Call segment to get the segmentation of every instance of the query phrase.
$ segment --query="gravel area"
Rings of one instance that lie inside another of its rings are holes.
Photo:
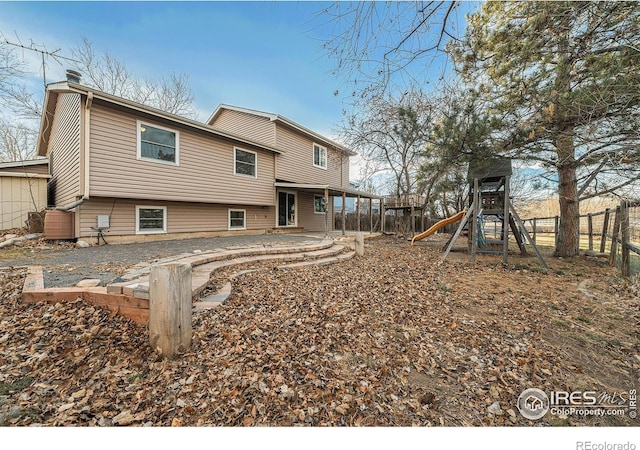
[[[312,241],[317,238],[301,235],[279,234],[268,234],[174,240],[126,244],[111,244],[98,247],[80,248],[68,248],[46,245],[23,249],[13,257],[0,259],[0,267],[15,267],[31,265],[42,265],[44,270],[45,287],[73,286],[80,280],[88,278],[99,278],[103,285],[112,281],[124,272],[128,267],[143,262],[152,262],[159,259],[200,250],[204,252],[220,248],[265,244],[266,245],[285,245]]]

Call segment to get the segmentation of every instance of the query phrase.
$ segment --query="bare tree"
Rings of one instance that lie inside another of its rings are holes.
[[[84,83],[106,93],[112,94],[174,114],[194,118],[198,114],[193,103],[194,99],[189,84],[189,77],[185,74],[171,74],[154,79],[147,77],[139,77],[133,74],[124,62],[108,53],[96,53],[91,42],[87,38],[83,39],[72,51],[73,57],[80,62],[73,67],[82,74]]]
[[[362,110],[361,114],[351,116],[342,128],[341,137],[346,144],[360,153],[368,168],[373,172],[368,176],[384,171],[390,171],[393,175],[393,192],[397,195],[412,193],[416,190],[416,174],[420,165],[420,156],[429,136],[432,113],[432,105],[419,90],[411,90],[398,97],[389,94],[382,97],[371,98],[367,103],[368,107]]]
[[[33,154],[37,137],[37,131],[29,124],[17,122],[17,123],[10,123],[4,118],[0,118],[0,162],[7,161],[16,161],[27,160],[33,158]]]
[[[58,62],[58,58],[73,61],[73,67],[83,74],[83,82],[104,92],[125,98],[178,115],[195,118],[196,112],[187,75],[171,74],[154,79],[135,76],[122,61],[107,53],[102,54],[95,51],[90,41],[84,38],[72,52],[74,59],[63,57],[58,54],[59,49],[52,52],[47,51],[44,45],[32,43],[22,45],[19,39],[17,44],[10,45],[0,32],[0,113],[0,162],[33,158],[41,113],[43,91],[34,91],[25,83],[25,79],[31,74],[28,66],[16,49],[20,47],[27,50],[38,52],[43,56],[43,71],[46,67],[46,58],[52,58]]]
[[[0,161],[11,161],[29,159],[33,157],[37,132],[37,124],[41,114],[40,102],[36,94],[28,90],[23,81],[28,74],[28,68],[15,49],[4,42],[0,42]]]
[[[425,82],[436,71],[441,72],[442,68],[433,64],[435,55],[444,50],[446,42],[457,34],[456,22],[451,19],[460,2],[454,1],[419,1],[415,2],[335,2],[321,11],[319,19],[332,26],[333,35],[323,46],[335,61],[334,74],[340,77],[349,87],[348,92],[354,104],[396,89],[405,89],[408,84]]]

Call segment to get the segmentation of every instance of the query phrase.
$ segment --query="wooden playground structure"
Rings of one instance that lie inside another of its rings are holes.
[[[412,237],[412,245],[418,240],[425,238],[444,226],[461,221],[455,233],[451,236],[446,245],[442,260],[446,259],[456,241],[467,226],[468,232],[469,249],[471,256],[471,261],[475,262],[477,254],[501,254],[504,265],[508,262],[509,231],[511,230],[522,255],[527,255],[525,243],[529,243],[533,249],[542,267],[547,268],[546,264],[534,241],[530,236],[510,200],[510,178],[512,174],[511,158],[495,158],[470,163],[468,174],[469,190],[469,208],[451,217],[442,220],[434,225],[424,232]],[[501,227],[498,239],[488,239],[485,234],[485,223],[488,217],[494,217],[494,223],[499,223]]]

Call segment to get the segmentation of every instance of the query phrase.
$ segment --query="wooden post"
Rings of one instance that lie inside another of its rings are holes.
[[[620,206],[621,218],[620,222],[621,240],[621,253],[622,260],[621,269],[623,277],[630,277],[630,251],[629,247],[630,241],[629,225],[630,227],[629,216],[629,203],[626,201],[622,201]]]
[[[444,253],[441,259],[443,262],[451,250],[454,244],[460,235],[464,227],[468,222],[475,210],[475,203],[472,203],[465,215],[463,219],[460,223],[456,231],[449,240]]]
[[[346,233],[346,192],[343,192],[342,195],[342,235],[344,236]]]
[[[481,208],[480,202],[479,189],[478,179],[474,178],[473,204],[475,207],[472,212],[471,219],[472,220],[471,225],[471,262],[475,263],[477,247],[477,232],[478,216],[478,212]]]
[[[357,219],[356,217],[357,227],[357,232],[360,232],[361,230],[361,216],[360,218],[361,212],[360,204],[361,198],[359,194],[357,197],[356,212]]]
[[[608,231],[610,214],[610,210],[608,207],[605,211],[605,214],[603,222],[603,228],[601,233],[600,248],[600,253],[604,253],[605,252],[606,242],[606,236]]]
[[[506,176],[504,182],[505,183],[504,190],[504,196],[503,229],[503,264],[507,265],[508,259],[508,252],[509,230],[510,199],[510,176]]]
[[[380,225],[381,233],[385,233],[385,220],[386,210],[385,212],[384,202],[383,198],[380,198]]]
[[[589,251],[593,251],[593,222],[592,215],[590,212],[587,216],[588,226],[588,247]]]
[[[369,198],[369,208],[370,228],[370,234],[373,234],[374,230],[373,215],[373,198]]]
[[[394,216],[395,214],[394,223],[395,233],[397,234],[399,230],[398,227],[398,209],[394,209]]]
[[[149,281],[150,306],[149,315],[149,339],[152,348],[156,350],[162,355],[170,358],[189,349],[192,336],[192,286],[191,264],[174,263],[160,265],[152,265]]]
[[[364,254],[364,233],[362,232],[357,232],[355,236],[355,250],[357,255],[359,256],[363,256]]]
[[[520,230],[519,229],[513,217],[514,216],[510,216],[509,221],[510,227],[514,235],[517,244],[519,248],[522,255],[526,255],[527,253],[522,237],[525,232]],[[523,221],[522,227],[525,226]]]
[[[328,188],[324,188],[325,209],[325,237],[327,237],[329,228],[328,225],[329,203],[329,193]],[[333,216],[333,207],[332,209],[332,218]],[[332,225],[333,228],[336,225]]]
[[[616,207],[611,245],[609,264],[614,267],[616,263],[617,254],[617,250],[618,240],[620,228],[620,206]]]
[[[412,205],[410,209],[411,225],[411,229],[412,237],[415,236],[415,207]]]
[[[537,243],[537,220],[538,219],[534,218],[532,220],[532,238],[534,243]]]
[[[542,267],[546,269],[548,268],[539,250],[526,229],[523,223],[520,219],[514,207],[511,204],[511,211],[512,215],[518,226],[522,229],[526,239],[530,244],[534,250]]]

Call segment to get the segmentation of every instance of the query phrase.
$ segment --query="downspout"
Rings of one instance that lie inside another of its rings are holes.
[[[90,127],[91,109],[93,98],[93,92],[88,92],[85,105],[84,124],[84,140],[82,152],[83,156],[83,175],[82,173],[83,181],[83,198],[89,199],[89,180],[90,144]]]
[[[62,211],[68,211],[75,208],[85,202],[89,198],[83,196],[83,197],[76,201],[70,204],[62,206],[57,206],[51,209]]]

